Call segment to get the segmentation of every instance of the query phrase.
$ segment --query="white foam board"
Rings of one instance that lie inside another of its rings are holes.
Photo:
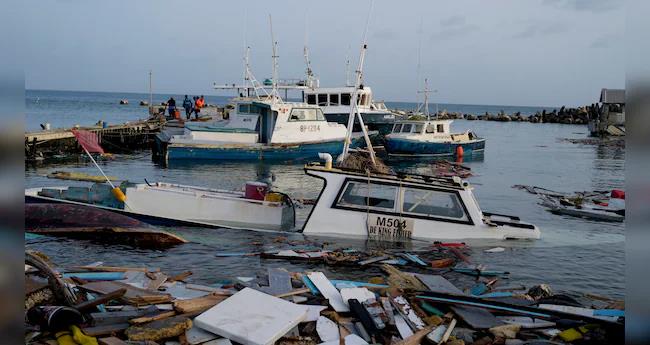
[[[318,289],[323,296],[328,299],[329,304],[333,307],[335,311],[340,312],[350,312],[348,305],[344,301],[341,295],[337,289],[333,285],[325,276],[322,272],[313,272],[308,275],[308,277],[311,281]]]
[[[271,345],[305,319],[308,310],[304,307],[250,288],[245,288],[195,318],[193,323],[198,327],[244,345]]]

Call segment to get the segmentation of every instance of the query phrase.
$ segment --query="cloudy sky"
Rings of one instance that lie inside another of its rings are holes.
[[[245,41],[251,48],[252,70],[260,81],[271,75],[271,44],[268,15],[272,15],[275,35],[279,46],[279,75],[285,78],[304,77],[303,47],[306,41],[311,52],[312,65],[323,86],[339,86],[345,82],[345,63],[348,56],[355,68],[369,6],[368,0],[344,1],[203,1],[123,0],[101,1],[69,0],[27,0],[23,4],[26,17],[19,19],[27,34],[23,44],[26,88],[35,89],[148,92],[148,70],[153,69],[155,92],[218,94],[211,88],[212,82],[229,83],[241,81]],[[431,87],[439,90],[434,98],[445,103],[558,106],[587,104],[596,101],[601,87],[620,88],[625,86],[624,49],[625,12],[622,0],[442,0],[398,1],[375,0],[369,30],[365,74],[366,84],[372,87],[377,99],[397,101],[415,101],[418,87],[418,47],[421,41],[420,78],[429,77]]]

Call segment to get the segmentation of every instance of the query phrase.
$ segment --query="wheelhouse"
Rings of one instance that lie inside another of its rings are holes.
[[[450,123],[447,121],[412,121],[410,122],[398,122],[394,124],[391,133],[396,134],[448,134],[450,131]]]

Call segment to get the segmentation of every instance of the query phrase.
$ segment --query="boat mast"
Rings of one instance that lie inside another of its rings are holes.
[[[346,66],[345,73],[346,81],[345,85],[347,86],[351,86],[350,81],[349,69],[350,65],[349,52],[349,47],[348,49],[348,54],[346,54]]]
[[[306,86],[313,88],[317,87],[314,83],[315,79],[313,72],[311,68],[311,62],[309,56],[309,51],[307,41],[308,43],[308,18],[306,13],[305,18],[305,33],[304,46],[303,53],[306,66]]]
[[[149,106],[150,108],[153,107],[152,94],[152,71],[150,68],[149,73]]]
[[[282,100],[279,94],[277,86],[278,73],[277,71],[278,67],[277,60],[278,57],[277,52],[277,42],[275,39],[273,31],[272,20],[271,14],[269,14],[269,18],[270,28],[272,43],[272,60],[273,64],[272,69],[272,90],[270,95],[272,98],[273,105],[278,101],[282,104]]]
[[[363,133],[366,145],[373,165],[376,164],[374,151],[358,107],[359,90],[362,80],[364,60],[367,49],[367,34],[371,16],[373,5],[373,1],[371,0],[366,25],[363,36],[363,42],[359,58],[358,67],[357,66],[354,88],[351,99],[350,113],[348,120],[346,137],[345,139],[343,152],[338,159],[340,161],[344,160],[348,153],[351,141],[353,128],[354,125],[355,113]]]
[[[426,116],[428,121],[429,120],[430,120],[429,106],[428,97],[431,92],[428,88],[428,78],[425,78],[425,86],[423,91],[418,91],[418,93],[420,93],[424,94],[424,101],[423,105],[424,109],[424,113]]]

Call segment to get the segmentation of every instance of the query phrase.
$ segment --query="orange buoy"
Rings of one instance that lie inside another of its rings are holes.
[[[115,198],[119,201],[121,202],[125,202],[126,200],[126,196],[121,190],[119,187],[116,187],[112,189],[112,193]]]
[[[464,153],[463,147],[461,146],[457,146],[456,149],[456,153],[457,157],[463,157]]]

